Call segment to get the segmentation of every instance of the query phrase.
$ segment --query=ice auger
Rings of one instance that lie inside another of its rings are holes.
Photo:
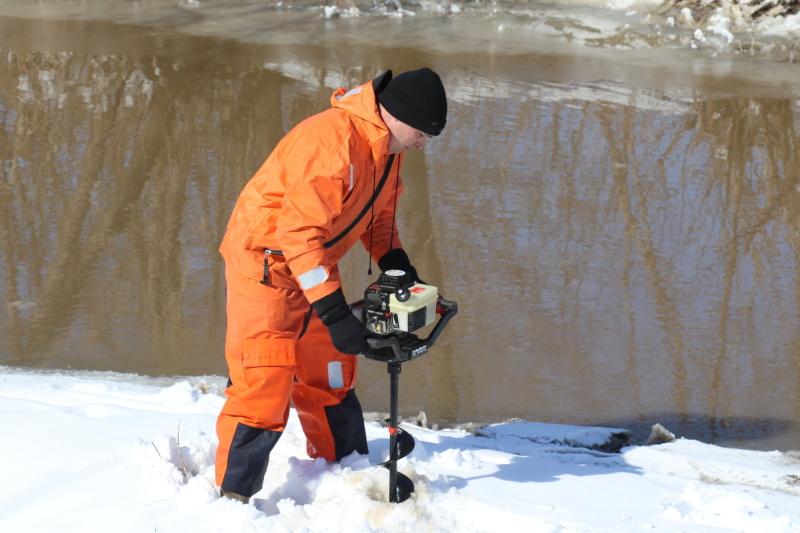
[[[403,270],[389,270],[379,276],[378,280],[366,289],[364,299],[354,303],[352,307],[354,313],[360,316],[365,327],[378,336],[367,340],[371,350],[361,355],[369,359],[387,363],[387,370],[390,376],[389,459],[381,464],[389,470],[389,502],[399,503],[408,499],[414,491],[414,485],[410,478],[397,471],[397,461],[406,456],[414,449],[415,442],[412,436],[398,427],[399,379],[402,363],[415,359],[427,353],[451,318],[457,313],[457,303],[440,298],[436,287],[416,282]],[[439,319],[426,338],[421,339],[412,332],[433,323],[438,314]]]

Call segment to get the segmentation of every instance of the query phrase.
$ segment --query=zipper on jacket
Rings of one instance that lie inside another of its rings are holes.
[[[271,256],[274,252],[266,247],[264,250],[264,268],[263,279],[259,282],[265,285],[271,285],[268,278],[269,272],[269,264],[268,262],[270,254]]]
[[[352,222],[338,235],[329,241],[323,244],[323,249],[328,249],[334,246],[352,230],[370,209],[376,200],[387,180],[391,170],[395,156],[393,152],[390,156],[381,179],[372,196],[362,210]],[[268,281],[269,269],[268,263],[270,255],[284,256],[283,251],[264,248],[264,276],[260,283],[267,285],[272,284]]]

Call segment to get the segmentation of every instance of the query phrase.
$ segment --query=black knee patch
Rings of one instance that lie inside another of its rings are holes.
[[[350,389],[340,404],[332,406],[325,407],[327,419],[334,439],[336,460],[340,460],[355,451],[363,455],[368,453],[367,441],[362,409],[354,390]]]
[[[251,427],[238,422],[230,447],[226,469],[221,488],[227,492],[232,492],[246,497],[250,497],[263,488],[263,482],[269,460],[269,455],[283,432]]]

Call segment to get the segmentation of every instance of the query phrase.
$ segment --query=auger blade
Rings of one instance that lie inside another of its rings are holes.
[[[408,499],[414,491],[414,485],[412,480],[402,473],[397,472],[397,461],[411,453],[415,446],[415,441],[412,435],[398,428],[394,430],[393,438],[389,440],[394,442],[394,450],[390,450],[390,458],[386,461],[379,464],[390,470],[390,488],[389,501],[395,503],[400,503]]]
[[[396,441],[395,446],[396,454],[392,454],[390,449],[389,455],[389,459],[382,463],[380,463],[380,466],[387,466],[394,462],[407,456],[412,452],[415,446],[415,440],[410,434],[398,428],[396,431]]]
[[[398,472],[396,475],[396,483],[394,503],[401,503],[408,499],[414,491],[414,485],[410,478],[403,474]]]

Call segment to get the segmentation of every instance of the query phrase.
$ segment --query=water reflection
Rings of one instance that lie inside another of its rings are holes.
[[[773,419],[775,423],[751,423],[756,436],[767,426],[781,434],[797,411],[797,321],[796,242],[795,101],[745,98],[674,101],[662,94],[663,104],[649,95],[643,107],[635,90],[626,106],[606,99],[607,87],[583,102],[567,87],[562,98],[493,100],[459,117],[459,129],[497,133],[484,136],[450,138],[450,146],[428,159],[443,158],[451,176],[431,186],[435,202],[450,206],[443,220],[471,221],[460,225],[436,224],[437,243],[448,242],[443,271],[461,273],[456,286],[463,307],[484,319],[481,324],[461,322],[464,344],[482,353],[458,369],[461,382],[478,391],[477,411],[503,401],[514,416],[591,423],[599,414],[609,420],[620,418],[613,413],[634,412],[644,421],[658,414],[699,437],[736,442],[749,424],[729,422],[741,416],[751,421]]]
[[[246,70],[204,57],[155,57],[148,54],[87,55],[65,52],[23,53],[9,52],[4,58],[4,189],[3,226],[6,234],[4,255],[6,301],[10,303],[6,362],[48,366],[57,365],[162,373],[209,371],[217,365],[193,365],[193,359],[210,360],[223,326],[222,305],[224,291],[210,243],[217,242],[232,200],[257,159],[246,155],[256,143],[274,143],[277,135],[273,117],[281,115],[280,101],[270,90],[269,74],[259,69]],[[220,132],[243,129],[235,124],[256,112],[255,121],[246,123],[247,134],[233,140]]]
[[[590,424],[618,422],[645,432],[649,423],[660,421],[676,434],[756,447],[796,447],[800,406],[798,355],[798,273],[797,102],[793,97],[752,97],[745,86],[733,93],[662,91],[625,81],[570,82],[558,78],[527,80],[530,63],[546,67],[553,58],[532,56],[497,58],[453,55],[425,58],[443,75],[452,99],[446,134],[407,159],[400,229],[422,275],[462,309],[430,355],[403,368],[402,411],[445,423],[521,419]],[[217,247],[238,191],[286,130],[326,105],[333,87],[354,85],[396,62],[400,71],[415,65],[420,52],[373,49],[353,62],[332,57],[330,49],[245,46],[229,41],[82,23],[14,22],[49,38],[45,48],[0,40],[0,64],[1,258],[0,363],[41,368],[105,369],[150,374],[223,374],[224,286]],[[361,395],[367,409],[386,410],[387,380],[384,366],[362,363]],[[342,264],[350,299],[369,283],[366,254],[358,250]],[[558,71],[581,70],[579,58],[559,58]],[[107,37],[75,42],[74,36],[97,29]]]

